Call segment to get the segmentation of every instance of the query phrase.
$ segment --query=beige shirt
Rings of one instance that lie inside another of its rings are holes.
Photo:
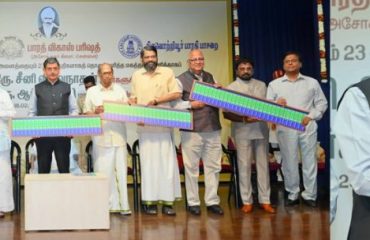
[[[128,98],[125,90],[117,84],[113,83],[109,88],[105,88],[101,85],[94,86],[88,89],[86,96],[84,107],[84,113],[89,112],[94,112],[96,107],[102,105],[104,101],[114,101],[127,102]],[[120,122],[108,121],[102,120],[103,134],[98,136],[93,136],[93,140],[94,144],[101,146],[110,147],[125,146],[127,138],[126,133],[126,127],[124,123]]]
[[[252,79],[248,81],[244,81],[238,78],[227,87],[227,88],[231,90],[256,97],[266,99],[266,90],[267,92],[266,84],[263,82],[252,78]],[[267,138],[268,134],[268,130],[267,123],[260,121],[261,122],[250,123],[232,122],[232,132],[241,131],[245,132],[245,139],[251,140],[254,139],[260,139]]]
[[[152,100],[157,99],[167,94],[181,92],[179,87],[175,78],[174,72],[170,68],[164,67],[157,67],[153,74],[147,74],[146,69],[142,68],[134,72],[132,76],[131,83],[132,89],[130,98],[137,98],[137,104],[141,104],[145,105]],[[138,126],[138,132],[147,131],[153,132],[153,131],[157,132],[169,131],[169,128],[160,127],[144,126],[145,127]],[[169,102],[165,103],[161,103],[160,106],[163,107],[171,107]]]

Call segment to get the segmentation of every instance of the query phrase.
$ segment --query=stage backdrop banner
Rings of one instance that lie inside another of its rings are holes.
[[[331,42],[330,46],[331,66],[331,77],[330,81],[331,85],[331,127],[335,121],[337,105],[340,98],[343,93],[350,85],[370,77],[370,57],[369,53],[370,49],[370,0],[364,0],[358,1],[354,0],[331,0]],[[332,165],[331,174],[331,186],[334,190],[331,194],[332,200],[336,193],[335,187],[339,188],[339,192],[337,200],[337,209],[335,218],[331,225],[331,238],[336,240],[347,239],[352,210],[352,189],[349,184],[347,172],[339,155],[339,149],[338,144],[335,140],[335,135],[331,129],[331,161]],[[332,207],[334,202],[332,201]]]
[[[212,73],[221,84],[226,85],[232,80],[231,59],[230,2],[226,0],[216,0],[214,1],[121,1],[105,2],[101,1],[67,2],[0,2],[0,86],[8,91],[16,108],[18,117],[26,116],[30,103],[31,92],[35,84],[44,80],[42,69],[42,63],[48,57],[57,57],[61,65],[61,80],[71,84],[75,97],[84,92],[82,81],[86,75],[97,75],[98,64],[103,62],[112,63],[114,68],[115,81],[123,86],[129,95],[131,89],[130,85],[132,73],[141,67],[140,50],[146,45],[154,45],[158,48],[159,65],[171,67],[177,75],[187,70],[187,56],[190,49],[199,48],[204,52],[206,60],[206,70]],[[134,127],[129,127],[129,142],[133,141],[136,136]]]

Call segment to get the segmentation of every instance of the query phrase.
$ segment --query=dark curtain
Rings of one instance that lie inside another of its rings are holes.
[[[277,69],[282,69],[282,56],[285,52],[292,50],[300,52],[302,58],[303,66],[301,70],[302,73],[320,80],[320,68],[317,21],[317,0],[239,0],[238,4],[240,52],[240,57],[247,57],[252,59],[255,63],[255,78],[265,81],[267,84],[271,81],[273,71]],[[330,147],[329,138],[330,129],[329,112],[329,108],[324,117],[319,123],[318,139],[326,152],[326,166],[325,175],[321,184],[329,185],[329,151]],[[327,67],[329,68],[328,54],[329,38],[329,17],[330,0],[323,0],[325,21],[325,27],[327,54]],[[329,84],[321,84],[323,90],[329,102]]]

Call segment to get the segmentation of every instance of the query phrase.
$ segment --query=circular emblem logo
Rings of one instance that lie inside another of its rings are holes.
[[[125,57],[131,59],[135,58],[139,55],[143,45],[140,39],[135,35],[124,35],[120,40],[118,44],[118,49],[121,54]]]
[[[4,37],[4,39],[0,40],[0,57],[4,57],[8,59],[12,59],[22,57],[24,48],[24,45],[22,41],[16,37],[12,36],[8,36],[10,37]]]

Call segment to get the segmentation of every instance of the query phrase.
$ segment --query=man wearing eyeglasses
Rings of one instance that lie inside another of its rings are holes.
[[[219,109],[206,105],[202,102],[198,101],[188,101],[192,86],[193,81],[200,81],[212,84],[217,84],[211,73],[204,71],[204,65],[205,59],[201,49],[193,49],[189,52],[188,59],[188,65],[189,69],[178,77],[182,85],[183,92],[182,99],[189,102],[189,108],[193,110],[193,130],[181,130],[181,145],[184,162],[186,191],[187,195],[188,211],[193,215],[201,215],[199,194],[198,189],[199,165],[200,158],[203,162],[205,177],[205,202],[208,211],[219,215],[223,215],[223,211],[219,204],[220,199],[217,193],[219,181],[219,174],[221,170],[221,159],[222,155],[221,140],[221,127],[219,119]]]
[[[316,197],[317,199],[317,161],[316,157],[317,139],[317,126],[316,121],[321,119],[327,108],[327,101],[318,81],[299,72],[302,66],[301,59],[299,53],[291,51],[286,53],[283,58],[283,67],[285,72],[284,76],[273,81],[269,84],[267,92],[267,99],[272,100],[281,105],[286,105],[309,112],[309,114],[302,119],[302,123],[305,127],[305,131],[302,132],[279,125],[277,125],[276,133],[280,148],[282,159],[282,167],[284,178],[285,189],[288,193],[288,198],[285,202],[285,206],[292,206],[300,203],[299,199],[301,195],[304,204],[313,207],[317,206]],[[300,194],[300,187],[298,163],[299,157],[299,148],[302,156],[302,169],[304,189]]]
[[[109,181],[110,194],[109,201],[110,212],[120,213],[123,215],[129,215],[130,213],[129,205],[127,195],[127,152],[126,143],[127,139],[125,123],[119,122],[108,121],[102,120],[103,135],[92,136],[93,146],[94,170],[96,172],[104,173],[108,177]],[[89,114],[100,114],[104,112],[103,101],[110,101],[127,102],[128,98],[125,90],[114,82],[113,68],[111,64],[105,63],[99,65],[98,70],[98,75],[100,80],[100,84],[89,88],[87,92],[84,109],[84,113]]]

